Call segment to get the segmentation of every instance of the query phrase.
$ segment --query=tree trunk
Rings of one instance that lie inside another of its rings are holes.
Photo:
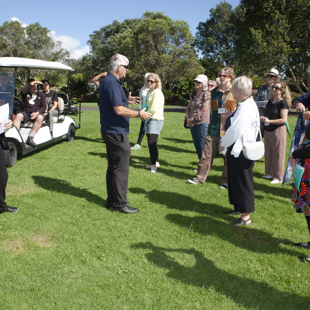
[[[301,94],[305,94],[304,93],[297,81],[294,73],[290,65],[288,65],[288,68],[290,72],[294,82],[297,88]]]

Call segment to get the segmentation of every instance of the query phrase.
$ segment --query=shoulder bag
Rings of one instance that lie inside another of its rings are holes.
[[[259,140],[251,143],[244,143],[243,154],[245,158],[252,161],[256,161],[260,159],[264,156],[264,144],[262,141],[262,137],[261,132],[259,127],[259,139],[256,140]],[[259,120],[258,113],[257,114],[257,116]],[[256,112],[257,111],[257,107],[254,108],[256,108]]]

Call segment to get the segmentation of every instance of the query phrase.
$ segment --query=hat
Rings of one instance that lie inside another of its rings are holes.
[[[273,75],[278,77],[279,75],[279,74],[278,70],[273,68],[274,69],[272,69],[267,73],[264,74],[266,75]]]
[[[147,79],[150,74],[151,73],[146,73],[144,77],[144,79]]]
[[[208,81],[208,79],[206,75],[199,75],[193,80],[199,82],[201,82],[199,83],[203,82],[207,83]]]

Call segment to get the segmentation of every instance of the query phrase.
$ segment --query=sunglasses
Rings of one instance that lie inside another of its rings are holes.
[[[231,76],[225,75],[218,75],[219,78],[229,78]]]
[[[151,80],[147,80],[148,83],[156,83],[156,81]]]
[[[198,84],[203,83],[196,80],[194,80],[194,83],[200,83]]]
[[[208,84],[209,87],[214,87],[216,86],[212,84]]]
[[[123,67],[127,69],[128,71],[129,67],[128,65],[127,65],[120,65]]]
[[[273,78],[277,76],[271,75],[267,75],[267,78]]]
[[[277,90],[282,90],[282,88],[272,85],[271,88]]]

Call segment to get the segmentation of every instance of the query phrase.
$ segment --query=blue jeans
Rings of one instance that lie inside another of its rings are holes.
[[[199,124],[194,126],[195,127],[190,127],[191,134],[193,139],[194,146],[195,146],[199,161],[202,155],[202,151],[206,135],[207,135],[208,129],[208,124],[207,123],[203,124]]]

